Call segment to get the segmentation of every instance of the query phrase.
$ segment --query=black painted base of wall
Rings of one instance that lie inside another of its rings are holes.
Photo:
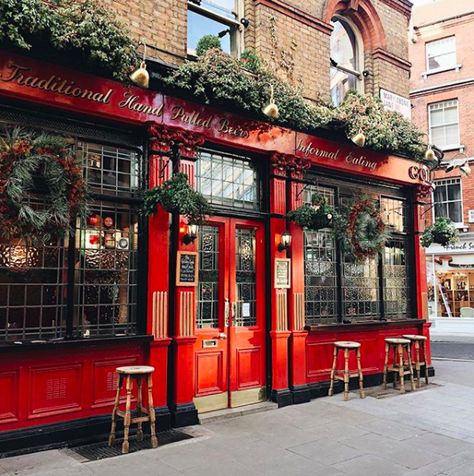
[[[292,392],[288,389],[285,389],[281,390],[272,390],[271,395],[271,401],[275,402],[278,404],[278,408],[280,408],[293,404],[293,397]]]
[[[94,417],[23,429],[6,432],[0,432],[0,457],[11,456],[56,448],[77,446],[107,440],[110,430],[111,414]],[[158,432],[168,430],[171,426],[171,416],[168,407],[160,407],[155,409],[156,415],[156,427]],[[123,436],[123,421],[120,417],[117,424],[117,440]],[[135,425],[131,425],[130,434],[136,433]],[[145,434],[149,433],[149,425],[144,425]]]
[[[181,427],[192,425],[199,424],[198,412],[196,408],[192,402],[187,404],[180,404],[175,407],[171,409],[171,422],[172,426],[176,428]]]
[[[295,386],[291,388],[291,392],[293,397],[293,404],[308,403],[311,399],[311,394],[310,387],[307,385],[302,385],[300,386]]]

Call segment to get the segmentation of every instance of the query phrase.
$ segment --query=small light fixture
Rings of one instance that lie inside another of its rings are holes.
[[[359,132],[351,138],[352,142],[359,147],[364,147],[366,140],[365,134],[361,131],[363,130],[359,130]]]
[[[454,162],[452,162],[446,167],[445,172],[448,173],[452,171],[456,168],[456,166]]]
[[[468,161],[465,161],[459,168],[460,172],[466,176],[467,177],[471,175],[471,168]]]
[[[437,160],[436,156],[432,148],[431,144],[429,144],[425,153],[424,157],[426,161],[431,162]]]
[[[130,78],[134,84],[144,88],[149,88],[149,74],[146,68],[146,64],[145,60],[146,56],[146,45],[147,44],[143,43],[144,47],[143,54],[143,59],[141,63],[139,68],[134,71],[130,76]]]
[[[278,107],[274,101],[274,88],[272,84],[270,84],[270,98],[268,103],[262,110],[263,113],[267,116],[271,118],[275,119],[279,117],[279,111]]]
[[[194,224],[188,224],[187,227],[187,231],[182,240],[184,244],[188,245],[189,244],[193,243],[196,239],[198,234],[198,225]]]
[[[292,236],[291,235],[288,231],[286,231],[281,234],[281,238],[280,242],[278,246],[278,251],[282,251],[286,250],[290,247],[291,243]]]
[[[228,34],[232,33],[230,29],[227,29],[222,31],[217,34],[218,38],[222,38]]]

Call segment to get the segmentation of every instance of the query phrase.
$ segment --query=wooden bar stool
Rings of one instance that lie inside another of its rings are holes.
[[[426,350],[426,345],[427,337],[422,335],[407,334],[402,336],[411,341],[412,351],[412,357],[413,355],[413,347],[414,349],[414,354],[416,375],[419,389],[421,386],[421,367],[425,366],[425,382],[427,386],[429,382],[428,379],[428,370]],[[420,346],[423,353],[423,359],[424,360],[420,361]]]
[[[359,390],[360,398],[364,398],[365,396],[363,385],[363,376],[360,357],[360,351],[361,343],[350,341],[336,341],[334,344],[334,351],[333,364],[331,374],[330,386],[328,396],[333,396],[334,380],[342,380],[344,383],[344,400],[348,401],[349,395],[349,378],[358,376],[359,380]],[[358,369],[357,373],[350,373],[349,368],[349,351],[355,351],[356,353],[357,363]],[[344,351],[344,370],[337,370],[337,357],[339,351]]]
[[[150,427],[152,447],[156,448],[158,445],[155,426],[155,413],[153,404],[152,387],[152,374],[154,371],[154,367],[148,366],[125,366],[116,368],[119,378],[114,407],[112,413],[112,419],[111,430],[109,438],[109,446],[113,445],[115,441],[115,436],[117,419],[117,415],[124,419],[124,437],[122,445],[122,453],[128,453],[129,449],[129,443],[128,438],[131,423],[137,423],[137,441],[143,441],[143,435],[142,424],[145,422],[150,422]],[[133,380],[135,380],[137,385],[137,395],[136,416],[132,417],[131,403],[132,395]],[[119,410],[120,393],[124,380],[126,391],[126,404],[125,411]],[[148,395],[148,408],[144,408],[142,404],[142,382],[146,380]]]
[[[384,389],[387,389],[387,372],[394,372],[394,388],[396,388],[397,380],[397,374],[400,380],[400,392],[405,393],[405,386],[404,379],[405,375],[410,375],[411,388],[414,392],[415,388],[413,374],[413,370],[411,356],[411,342],[409,339],[401,338],[385,338],[385,356],[383,380]],[[389,354],[392,349],[393,351],[393,362],[392,367],[388,365]],[[405,359],[405,354],[407,355],[407,359]]]

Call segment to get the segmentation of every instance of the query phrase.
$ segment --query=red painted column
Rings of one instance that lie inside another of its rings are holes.
[[[310,400],[310,392],[307,384],[306,367],[306,340],[308,335],[308,331],[304,329],[305,323],[304,278],[304,233],[302,228],[298,224],[290,223],[289,230],[292,236],[292,244],[290,252],[291,261],[292,285],[289,291],[289,328],[291,332],[289,354],[289,359],[290,387],[293,392],[293,403],[302,403]],[[295,181],[292,181],[289,188],[290,194],[288,202],[289,211],[295,209],[303,204],[303,184],[296,180],[302,178],[302,174],[294,171],[291,176]]]
[[[158,428],[165,428],[170,426],[170,413],[167,405],[168,355],[171,340],[168,331],[169,274],[162,270],[168,270],[169,252],[169,214],[159,206],[157,212],[149,218],[148,227],[148,265],[147,318],[147,334],[153,335],[154,339],[149,345],[148,354],[148,363],[155,368],[153,391],[153,399],[156,410]],[[158,186],[165,180],[169,178],[167,166],[168,158],[160,155],[151,154],[149,158],[149,184],[150,188]],[[149,149],[154,150],[167,151],[168,145],[164,143],[159,143],[152,125],[148,131],[150,135]]]
[[[287,258],[287,251],[277,249],[281,241],[281,235],[287,230],[286,217],[286,166],[277,163],[275,153],[272,158],[274,175],[270,180],[270,211],[271,215],[269,240],[270,252],[270,261],[269,265],[271,289],[271,329],[270,333],[272,358],[272,400],[276,401],[279,406],[284,406],[292,403],[292,396],[289,389],[288,368],[288,341],[290,334],[288,326],[288,288],[275,288],[275,260],[279,258]],[[278,154],[279,159],[287,157]]]

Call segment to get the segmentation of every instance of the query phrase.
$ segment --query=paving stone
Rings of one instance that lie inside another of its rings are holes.
[[[427,432],[421,435],[403,441],[407,444],[411,444],[416,447],[422,449],[432,452],[438,453],[445,456],[451,456],[464,451],[472,451],[474,455],[474,445],[440,434]]]
[[[377,476],[400,476],[404,474],[406,470],[406,468],[395,463],[386,460],[374,455],[364,455],[354,459],[341,463],[335,465],[335,468],[343,472],[348,475],[355,476],[366,476],[370,475]]]

